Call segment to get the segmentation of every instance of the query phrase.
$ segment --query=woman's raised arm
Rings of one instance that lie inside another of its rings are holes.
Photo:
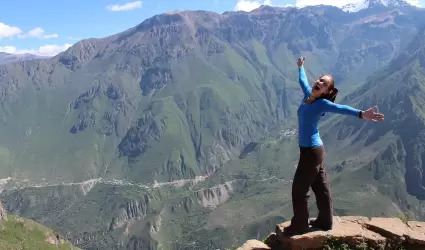
[[[299,83],[305,96],[307,96],[311,95],[312,89],[309,85],[308,82],[306,74],[304,68],[304,62],[305,58],[303,57],[299,57],[301,58],[298,58],[297,64],[299,68]]]

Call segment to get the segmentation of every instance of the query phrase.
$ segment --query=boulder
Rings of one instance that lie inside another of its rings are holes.
[[[413,244],[417,244],[423,246],[425,246],[425,222],[409,221],[407,224],[409,228],[406,234],[407,241],[408,241]]]
[[[283,228],[291,224],[289,221],[276,226],[276,233],[280,241],[286,246],[291,249],[314,249],[323,247],[329,238],[333,238],[340,239],[348,243],[347,244],[356,246],[365,243],[378,248],[385,244],[385,238],[379,234],[369,230],[368,230],[362,226],[368,221],[368,217],[356,217],[334,217],[333,229],[329,231],[322,231],[311,228],[311,232],[301,235],[290,237],[286,237],[283,233]]]
[[[368,246],[374,249],[400,249],[400,245],[407,249],[425,249],[425,222],[410,221],[404,222],[397,218],[370,218],[358,216],[345,216],[341,217],[335,216],[332,230],[326,231],[322,231],[312,228],[306,234],[289,237],[283,234],[284,227],[290,225],[290,221],[276,225],[275,233],[270,235],[265,241],[270,250],[278,250],[289,249],[293,250],[310,249],[322,249],[325,245],[337,242],[348,245],[352,247],[364,246]],[[240,248],[241,250],[250,249],[257,249],[255,248]],[[258,248],[262,250],[268,248]]]
[[[378,232],[382,235],[388,238],[392,238],[393,237],[401,239],[407,234],[408,230],[408,226],[399,219],[397,218],[372,218],[362,225],[364,225],[370,230],[377,232]]]
[[[7,216],[5,208],[4,208],[2,203],[0,201],[0,220],[8,221],[7,220]]]
[[[248,240],[248,241],[241,246],[242,247],[237,248],[237,250],[270,250],[271,248],[269,246],[262,242],[257,240]]]

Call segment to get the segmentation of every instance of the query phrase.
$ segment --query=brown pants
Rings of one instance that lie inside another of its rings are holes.
[[[332,227],[333,208],[332,199],[330,193],[330,189],[324,165],[325,148],[322,145],[321,147],[309,148],[300,148],[300,157],[293,181],[292,190],[293,211],[294,215],[291,221],[291,227],[302,230],[308,227],[309,213],[308,209],[309,189],[311,187],[316,197],[316,201],[318,210],[318,215],[316,222],[324,227]]]

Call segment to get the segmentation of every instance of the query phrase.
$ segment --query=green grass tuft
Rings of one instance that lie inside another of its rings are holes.
[[[387,241],[387,242],[383,248],[382,247],[378,248],[370,246],[367,242],[363,242],[360,244],[356,246],[350,246],[347,242],[340,238],[330,237],[329,237],[326,242],[324,248],[323,246],[323,250],[376,250],[380,249],[393,250],[404,250],[406,249],[403,242],[391,239]]]
[[[14,216],[9,215],[7,221],[0,221],[0,249],[16,249],[47,250],[52,249],[71,250],[75,250],[80,249],[73,246],[69,243],[64,240],[59,241],[57,244],[50,243],[48,239],[50,239],[54,242],[57,238],[57,235],[51,230],[33,221]]]

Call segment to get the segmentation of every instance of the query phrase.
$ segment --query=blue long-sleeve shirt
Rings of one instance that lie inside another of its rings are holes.
[[[312,92],[312,88],[309,86],[305,72],[303,67],[299,67],[299,83],[304,93],[304,97],[298,110],[299,138],[299,146],[304,147],[315,147],[323,145],[319,132],[318,127],[318,123],[324,112],[328,112],[354,116],[358,117],[360,110],[344,105],[336,104],[326,99],[318,99],[310,104],[305,104],[304,101],[310,96]]]

